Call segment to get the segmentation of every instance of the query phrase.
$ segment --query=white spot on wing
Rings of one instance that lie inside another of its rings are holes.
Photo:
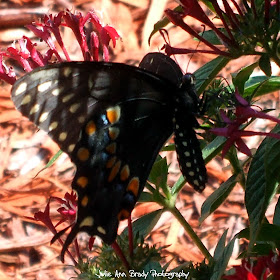
[[[15,96],[19,95],[26,91],[27,85],[27,83],[25,82],[23,83],[21,83],[17,88],[15,92]]]
[[[72,72],[72,69],[69,67],[65,67],[63,70],[63,74],[65,77],[69,77]]]
[[[69,153],[73,152],[74,148],[75,148],[75,144],[71,144],[67,147],[69,148],[67,149]]]
[[[51,131],[57,128],[58,124],[58,122],[52,122],[49,127],[49,131]]]
[[[96,230],[102,234],[106,234],[106,232],[104,228],[100,226],[99,226],[96,228],[98,229]]]
[[[21,104],[21,105],[25,105],[29,103],[31,101],[31,97],[29,93],[28,95],[27,95],[22,99]]]
[[[80,104],[78,103],[74,103],[76,104],[71,105],[69,109],[69,110],[71,113],[75,113],[78,109],[80,106]]]
[[[59,141],[65,141],[65,140],[67,137],[67,133],[65,132],[63,132],[59,134]]]
[[[84,123],[85,121],[85,117],[84,116],[80,116],[79,118],[78,116],[78,122],[80,123]]]
[[[53,92],[51,92],[53,96],[58,96],[60,91],[59,88],[55,88],[55,89],[51,91]]]
[[[45,112],[42,114],[41,115],[39,119],[39,122],[42,123],[43,122],[48,118],[49,112]]]
[[[94,222],[94,221],[93,217],[89,216],[85,218],[80,224],[80,228],[84,226],[89,226],[89,227],[93,226]]]
[[[43,92],[48,90],[52,84],[52,81],[49,81],[45,82],[41,84],[40,83],[37,87],[38,92]]]
[[[189,155],[191,154],[187,151],[183,153],[185,154],[184,155],[187,157],[191,156]]]
[[[73,93],[71,93],[67,95],[62,98],[62,102],[65,103],[69,101],[72,97],[74,97],[75,94]]]
[[[31,115],[39,111],[40,105],[39,104],[35,104],[31,109],[30,111],[30,115]]]

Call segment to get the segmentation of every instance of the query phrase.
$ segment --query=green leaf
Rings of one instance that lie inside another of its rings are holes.
[[[63,152],[62,150],[59,150],[50,160],[45,166],[44,169],[45,169],[51,166],[60,156]]]
[[[184,177],[183,176],[182,174],[177,181],[176,181],[171,190],[171,194],[173,195],[180,192],[180,191],[184,186],[186,183],[186,181]]]
[[[167,181],[168,169],[166,158],[164,158],[160,160],[156,162],[155,162],[153,166],[148,180],[152,183],[159,187],[163,189],[165,189],[167,185]]]
[[[196,78],[196,89],[199,95],[201,94],[210,83],[225,66],[230,60],[231,59],[227,58],[220,56],[209,62],[204,65],[196,71],[195,70],[194,75]]]
[[[36,177],[44,170],[50,167],[59,157],[63,152],[62,150],[59,150],[50,160],[35,176]]]
[[[223,203],[230,193],[237,182],[237,175],[233,175],[225,182],[206,199],[202,206],[201,211],[201,217],[199,218],[199,222],[201,223],[210,215]]]
[[[166,146],[165,146],[160,150],[162,151],[175,151],[175,144],[170,144]]]
[[[138,200],[139,203],[148,202],[154,202],[153,195],[153,194],[149,192],[145,192],[143,191],[140,196]]]
[[[255,63],[243,68],[233,79],[233,83],[236,88],[238,88],[239,93],[243,96],[245,84],[246,82],[249,78],[253,71],[258,65],[258,63]]]
[[[272,243],[275,245],[279,248],[280,240],[280,226],[267,223],[265,223],[261,225],[257,236],[256,235],[255,241],[257,244]],[[249,227],[248,229],[247,227],[246,229],[244,229],[238,233],[238,238],[244,238],[248,240],[249,240],[250,236],[251,236]]]
[[[265,75],[270,77],[272,73],[270,59],[269,55],[267,53],[263,53],[265,54],[262,54],[259,60],[259,66],[261,70],[265,73]]]
[[[278,197],[278,200],[276,205],[275,208],[273,220],[273,224],[280,226],[280,197]]]
[[[245,192],[245,203],[249,217],[250,227],[250,248],[252,248],[260,230],[265,213],[270,202],[276,192],[278,184],[280,163],[279,159],[280,151],[280,140],[268,137],[266,137],[262,142],[257,151],[252,161],[248,174]],[[273,132],[275,133],[279,133],[280,129],[277,125]]]
[[[161,216],[163,212],[162,208],[158,210],[154,211],[141,217],[134,222],[132,227],[134,232],[138,232],[141,237],[142,235],[144,239],[152,230],[158,221]],[[126,227],[121,234],[122,237],[124,233],[125,234],[127,235],[128,229],[127,227]]]
[[[237,237],[238,236],[234,236],[234,238],[232,239],[221,253],[219,253],[220,256],[218,260],[215,262],[214,266],[214,270],[213,274],[210,279],[211,280],[219,280],[222,276],[223,275],[225,270],[227,267],[230,257],[231,257],[235,241]]]
[[[205,163],[207,163],[215,157],[222,149],[223,145],[226,141],[227,140],[225,137],[221,136],[217,136],[216,138],[205,147],[203,148],[202,152]]]
[[[143,279],[150,280],[159,280],[163,278],[158,276],[157,276],[151,273],[156,271],[157,273],[161,273],[163,269],[159,263],[154,261],[151,261],[143,267],[143,271],[144,271],[146,275],[138,279],[145,280]],[[137,279],[136,277],[135,279]]]
[[[152,36],[156,33],[161,29],[162,29],[167,26],[170,22],[170,20],[166,17],[163,18],[163,19],[159,21],[155,24],[154,23],[154,28],[151,33],[148,40],[149,46],[150,44],[150,43]],[[174,9],[173,10],[173,11],[178,12],[182,12],[183,10],[181,6],[180,5],[178,6]]]
[[[209,30],[207,31],[201,32],[198,34],[209,42],[214,45],[223,45],[223,44],[220,39],[213,30]],[[224,32],[225,30],[220,28],[220,31]]]
[[[225,248],[226,238],[228,230],[227,228],[219,240],[214,252],[214,260],[217,260],[217,262],[222,255]]]
[[[261,96],[263,95],[280,90],[280,77],[276,77],[274,76],[269,78],[265,76],[254,76],[256,77],[252,77],[246,82],[243,97],[255,95],[253,96],[256,97]]]

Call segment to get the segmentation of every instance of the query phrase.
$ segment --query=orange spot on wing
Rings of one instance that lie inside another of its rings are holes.
[[[82,176],[78,178],[76,182],[80,187],[84,188],[88,183],[88,178],[84,176]]]
[[[119,171],[121,165],[121,161],[118,161],[113,167],[111,170],[111,171],[108,178],[108,182],[112,182],[114,178],[115,178]]]
[[[114,143],[109,144],[106,148],[106,151],[111,154],[115,154],[116,150],[116,143],[112,142]]]
[[[117,156],[115,156],[111,158],[107,161],[106,166],[106,168],[112,168],[115,163],[117,158],[115,157]]]
[[[129,166],[128,165],[124,165],[120,173],[120,179],[123,181],[127,180],[130,174]]]
[[[81,205],[84,207],[86,207],[88,203],[89,199],[88,200],[88,196],[84,196],[81,202]]]
[[[139,188],[139,178],[135,177],[133,177],[130,181],[127,187],[127,191],[131,191],[134,195],[136,197],[138,196]]]
[[[118,106],[113,107],[109,108],[106,110],[107,118],[111,124],[112,124],[118,121],[120,117],[120,107]]]
[[[80,161],[86,161],[89,157],[90,153],[89,155],[89,150],[85,148],[80,148],[77,153],[77,155]]]
[[[118,213],[118,220],[124,220],[129,218],[130,214],[130,212],[128,211],[129,210],[123,209]]]
[[[90,136],[95,133],[96,129],[96,126],[94,122],[93,121],[89,121],[86,126],[85,130],[88,135]]]

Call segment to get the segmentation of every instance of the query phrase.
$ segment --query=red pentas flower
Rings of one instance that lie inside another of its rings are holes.
[[[63,241],[60,237],[60,233],[58,233],[56,229],[58,225],[66,221],[70,222],[70,226],[66,227],[62,232],[63,232],[69,228],[75,222],[77,211],[77,195],[72,191],[70,194],[66,193],[63,199],[62,199],[58,197],[50,197],[50,198],[46,206],[44,211],[39,211],[34,214],[34,218],[30,217],[26,217],[29,219],[39,221],[43,223],[55,236],[59,236],[58,237],[57,239],[61,245],[63,245]],[[60,204],[60,207],[56,210],[60,213],[61,217],[59,221],[55,226],[50,215],[50,203],[54,200]],[[75,264],[77,264],[77,263],[71,253],[67,250],[67,253]],[[77,249],[77,253],[79,256],[77,241],[75,238],[75,248]]]
[[[37,38],[46,43],[47,49],[44,53],[37,50],[37,43],[32,42],[30,38],[24,36],[5,51],[0,51],[0,78],[10,84],[14,84],[16,80],[16,74],[12,67],[7,67],[3,59],[4,57],[8,58],[21,66],[25,72],[29,72],[38,67],[58,62],[71,61],[71,56],[64,44],[63,37],[61,32],[63,28],[69,28],[72,30],[82,54],[83,60],[88,61],[99,61],[99,53],[102,53],[102,59],[109,62],[109,45],[111,41],[115,48],[116,42],[120,37],[117,31],[111,26],[102,24],[95,12],[93,11],[88,12],[85,16],[80,13],[73,13],[68,10],[60,12],[56,15],[45,15],[41,22],[36,22],[26,26],[33,32]],[[34,218],[30,219],[42,222],[54,235],[53,240],[58,240],[63,247],[63,242],[61,237],[69,228],[75,224],[77,212],[77,196],[73,191],[70,193],[66,193],[64,198],[55,197],[51,197],[46,206],[44,212],[40,211],[34,214]],[[54,225],[50,215],[50,202],[57,201],[60,205],[57,210],[60,215],[60,220]],[[57,226],[65,222],[69,225],[58,233]],[[79,249],[77,239],[75,239],[74,243],[77,255],[80,257]],[[65,251],[71,258],[74,264],[78,264],[68,250]],[[94,239],[90,238],[88,247],[92,247]]]
[[[232,120],[228,118],[225,112],[221,110],[220,112],[222,119],[227,126],[222,128],[215,128],[209,129],[213,134],[226,137],[227,139],[224,145],[222,153],[222,157],[224,157],[232,145],[236,145],[237,149],[241,152],[249,156],[252,155],[250,150],[241,137],[255,136],[256,135],[268,136],[280,139],[280,135],[275,133],[268,133],[264,132],[243,130],[242,126],[246,124],[249,119],[254,118],[258,118],[267,119],[275,122],[280,124],[280,120],[263,112],[254,110],[251,105],[244,98],[240,96],[236,90],[235,95],[238,104],[235,110],[235,118]]]
[[[99,61],[99,51],[103,52],[103,60],[108,61],[109,59],[109,54],[108,50],[111,40],[115,48],[116,40],[120,38],[120,36],[114,28],[108,25],[103,25],[94,11],[90,11],[84,16],[80,13],[74,14],[68,10],[67,10],[54,15],[45,15],[42,22],[38,22],[27,25],[27,28],[33,32],[37,38],[46,43],[48,49],[44,54],[36,49],[37,44],[32,42],[28,37],[24,36],[15,44],[14,44],[5,51],[0,51],[0,78],[11,84],[15,83],[16,75],[12,68],[7,67],[3,60],[3,56],[13,60],[21,66],[27,73],[38,67],[55,62],[72,61],[71,56],[67,50],[63,42],[61,31],[63,27],[70,28],[74,34],[83,56],[83,60],[94,61]],[[93,28],[86,28],[86,24],[91,24]],[[90,32],[86,30],[95,30]]]
[[[209,49],[203,50],[199,49],[193,50],[182,48],[174,48],[167,44],[165,46],[167,54],[184,54],[192,52],[213,53],[219,55],[235,58],[244,55],[261,55],[264,53],[271,53],[271,49],[268,46],[270,41],[272,46],[277,44],[275,38],[278,38],[279,24],[277,20],[279,13],[279,0],[275,1],[264,0],[264,4],[262,1],[240,1],[241,5],[235,0],[226,1],[226,0],[219,1],[215,0],[206,1],[190,0],[180,0],[179,2],[182,8],[182,11],[167,9],[165,12],[166,16],[174,25],[178,26],[194,37],[205,44]],[[183,18],[190,17],[200,22],[203,26],[200,33],[187,23]],[[202,2],[206,3],[209,9],[209,14],[214,13],[214,16],[220,20],[220,25],[215,25],[212,20],[213,14],[210,18],[204,11]],[[213,34],[208,37],[204,36],[204,29]],[[212,38],[216,37],[219,41],[210,39],[205,38]]]
[[[234,266],[234,274],[230,275],[224,276],[223,277],[224,280],[264,280],[268,279],[268,277],[273,275],[273,279],[275,280],[279,280],[280,279],[279,275],[280,259],[278,254],[276,253],[272,253],[271,251],[270,255],[266,256],[259,257],[256,261],[242,259],[242,264],[238,266]]]

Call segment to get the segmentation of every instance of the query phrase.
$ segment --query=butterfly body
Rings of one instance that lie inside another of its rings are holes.
[[[195,117],[198,102],[187,92],[193,90],[190,84],[182,82],[182,72],[173,60],[161,54],[148,54],[137,67],[116,63],[94,62],[73,62],[50,65],[32,71],[16,82],[12,90],[12,99],[19,110],[39,127],[47,132],[63,151],[69,154],[77,169],[71,186],[78,192],[78,209],[77,220],[66,240],[63,249],[63,253],[79,231],[85,231],[92,235],[99,235],[109,245],[115,240],[119,221],[128,218],[143,189],[155,159],[163,144],[175,131],[175,142],[181,168],[187,180],[198,190],[203,190],[207,176],[198,142],[193,129],[197,124]]]

